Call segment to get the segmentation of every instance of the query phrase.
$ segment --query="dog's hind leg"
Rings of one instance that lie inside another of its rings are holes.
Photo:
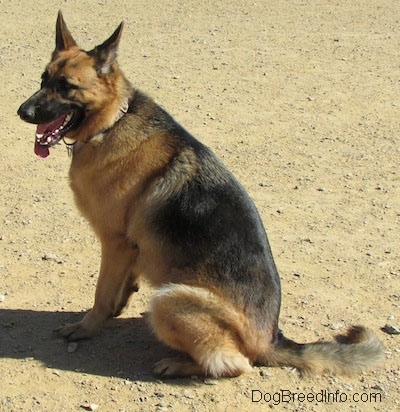
[[[244,354],[245,341],[245,332],[244,316],[237,311],[235,307],[207,289],[177,284],[168,284],[160,288],[153,297],[150,314],[150,322],[158,338],[173,348],[183,351],[190,355],[192,360],[176,358],[163,359],[155,365],[154,372],[158,375],[170,377],[197,375],[204,375],[216,377],[225,377],[236,376],[252,370],[249,358]]]
[[[72,324],[68,324],[57,329],[56,331],[70,340],[77,340],[91,337],[100,329],[107,319],[114,316],[118,316],[127,304],[132,293],[138,289],[136,277],[132,273],[132,266],[138,252],[130,246],[124,239],[102,239],[101,245],[102,249],[101,267],[96,289],[95,300],[93,308],[88,312],[80,322]]]

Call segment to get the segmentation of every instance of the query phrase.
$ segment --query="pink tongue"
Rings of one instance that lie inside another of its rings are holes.
[[[46,158],[49,154],[49,150],[48,146],[41,145],[35,138],[35,142],[34,151],[36,155],[42,158]]]
[[[67,114],[61,116],[55,120],[49,123],[41,124],[40,123],[37,127],[37,134],[50,134],[61,127],[63,124],[67,116]]]
[[[37,126],[34,151],[36,155],[42,158],[46,158],[49,154],[49,146],[47,143],[43,145],[37,139],[37,135],[44,136],[49,136],[53,134],[53,132],[61,127],[65,121],[66,115],[63,115],[57,119],[52,122],[45,124],[41,124]],[[43,137],[45,142],[46,137]]]

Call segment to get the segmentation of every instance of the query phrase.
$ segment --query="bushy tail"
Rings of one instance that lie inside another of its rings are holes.
[[[336,342],[318,342],[306,344],[300,344],[290,340],[281,335],[279,342],[272,352],[268,354],[267,364],[271,366],[292,366],[298,369],[302,373],[314,372],[319,373],[351,374],[358,373],[371,368],[383,360],[383,347],[381,343],[372,332],[361,326],[353,326],[348,329],[346,335],[337,337]]]

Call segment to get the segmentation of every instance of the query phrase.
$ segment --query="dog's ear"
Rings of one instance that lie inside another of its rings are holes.
[[[55,52],[66,50],[74,46],[77,46],[77,44],[73,38],[67,27],[62,14],[61,9],[58,14],[56,25],[56,47]]]
[[[112,67],[117,58],[119,42],[120,40],[123,27],[123,23],[122,21],[115,31],[105,42],[98,46],[97,46],[91,51],[88,54],[94,58],[96,65],[96,69],[99,74],[107,74],[112,71]]]

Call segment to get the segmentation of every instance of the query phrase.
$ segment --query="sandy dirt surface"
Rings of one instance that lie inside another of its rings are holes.
[[[400,186],[399,165],[400,7],[398,1],[283,1],[195,0],[156,1],[0,0],[0,67],[2,76],[0,121],[3,136],[0,154],[0,411],[75,411],[95,409],[102,411],[251,411],[278,410],[299,411],[392,411],[400,409],[400,335],[388,335],[380,329],[388,323],[400,329]],[[122,19],[126,22],[118,60],[132,83],[155,98],[185,127],[214,150],[250,192],[265,223],[282,280],[283,300],[280,325],[287,336],[300,341],[330,339],[353,323],[371,326],[385,346],[385,362],[376,370],[353,377],[329,376],[302,378],[288,368],[255,368],[253,373],[233,379],[219,380],[196,378],[161,381],[152,377],[151,365],[171,351],[153,338],[142,315],[146,310],[152,290],[144,285],[130,309],[121,318],[110,321],[96,338],[71,346],[52,332],[60,324],[78,319],[92,305],[99,263],[99,245],[87,223],[76,211],[68,183],[69,158],[63,144],[52,150],[49,158],[42,160],[33,154],[34,127],[19,120],[16,108],[39,87],[40,76],[54,46],[54,25],[59,7],[80,46],[88,50],[108,37]]]

